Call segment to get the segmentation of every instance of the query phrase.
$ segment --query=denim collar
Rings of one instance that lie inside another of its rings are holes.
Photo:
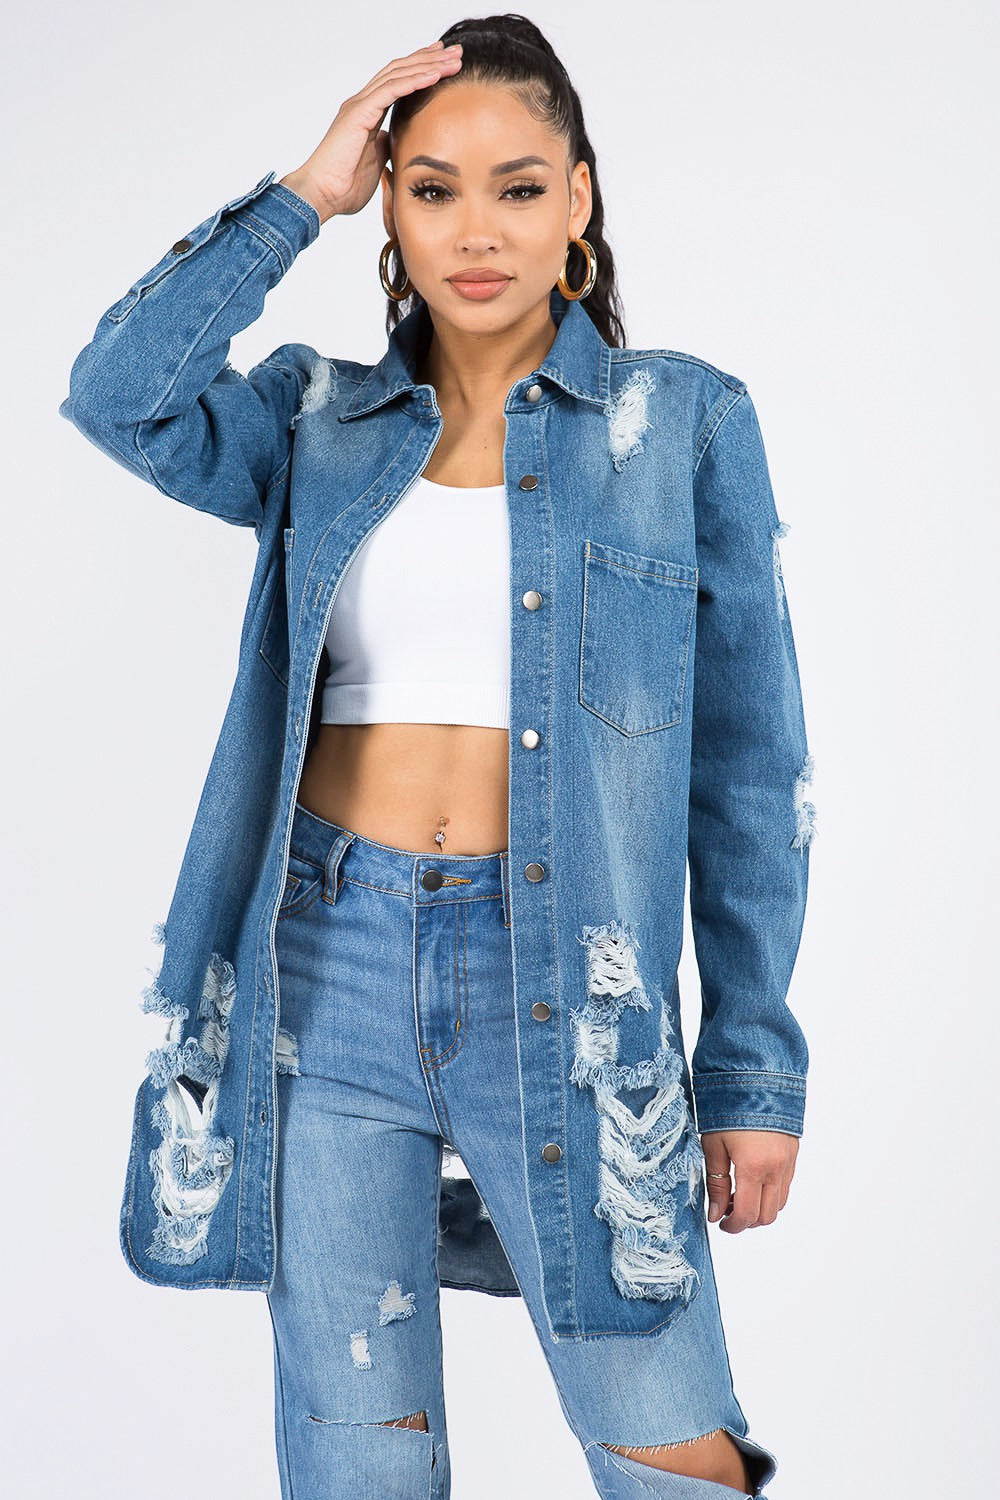
[[[611,349],[579,301],[566,300],[555,286],[550,295],[550,310],[557,327],[557,334],[543,362],[536,367],[536,373],[547,377],[571,395],[605,406],[610,393]],[[429,312],[425,303],[420,303],[397,324],[390,335],[386,352],[361,383],[338,417],[342,421],[371,412],[401,394],[419,389],[415,374],[419,354],[431,332]]]

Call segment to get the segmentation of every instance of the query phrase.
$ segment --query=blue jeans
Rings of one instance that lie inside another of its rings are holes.
[[[541,1307],[538,1263],[525,1192],[515,1037],[506,851],[479,856],[421,854],[381,845],[295,805],[286,891],[275,930],[280,989],[276,1203],[279,1251],[276,1278],[268,1299],[274,1330],[276,1442],[283,1500],[446,1500],[450,1491],[437,1268],[437,1220],[444,1146],[459,1153],[493,1221],[546,1354],[566,1419],[583,1446],[598,1493],[610,1500],[732,1500],[742,1492],[729,1486],[664,1471],[603,1447],[683,1443],[725,1427],[747,1458],[757,1497],[778,1468],[773,1455],[747,1437],[748,1424],[734,1392],[713,1275],[663,1334],[551,1341]],[[427,1430],[385,1424],[425,1412]],[[444,882],[429,890],[419,878],[429,869],[440,870]]]

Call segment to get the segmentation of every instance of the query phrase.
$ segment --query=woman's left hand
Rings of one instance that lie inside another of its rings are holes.
[[[722,1230],[732,1233],[773,1223],[787,1200],[795,1168],[800,1137],[787,1133],[765,1130],[733,1130],[704,1133],[701,1138],[706,1161],[706,1174],[723,1173],[724,1177],[707,1175],[710,1223],[722,1219]],[[735,1168],[736,1184],[734,1192],[730,1179],[731,1168]]]

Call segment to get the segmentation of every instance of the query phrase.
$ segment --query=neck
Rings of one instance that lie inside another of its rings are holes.
[[[510,386],[539,365],[551,349],[558,330],[546,299],[513,326],[490,333],[469,332],[431,314],[433,329],[426,354],[418,375],[419,383],[429,383],[434,387],[440,405],[457,409],[482,410],[503,401]]]

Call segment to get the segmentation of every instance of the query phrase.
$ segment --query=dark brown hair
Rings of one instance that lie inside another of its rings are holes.
[[[597,175],[594,152],[586,132],[580,100],[560,60],[538,28],[523,15],[509,14],[462,20],[448,27],[440,39],[446,44],[462,42],[462,62],[458,73],[398,98],[391,108],[389,122],[390,152],[403,125],[422,109],[437,92],[455,79],[512,84],[530,113],[567,141],[571,166],[583,159],[589,168],[592,187],[592,213],[583,235],[596,251],[598,266],[595,286],[581,303],[608,344],[623,347],[627,342],[612,253],[605,237],[603,203]],[[404,315],[424,301],[415,289],[400,303],[387,297],[386,331],[390,334]],[[571,287],[581,286],[588,268],[583,250],[576,244],[570,246],[565,275]],[[400,285],[403,269],[398,247],[394,247],[387,270],[392,285]]]

